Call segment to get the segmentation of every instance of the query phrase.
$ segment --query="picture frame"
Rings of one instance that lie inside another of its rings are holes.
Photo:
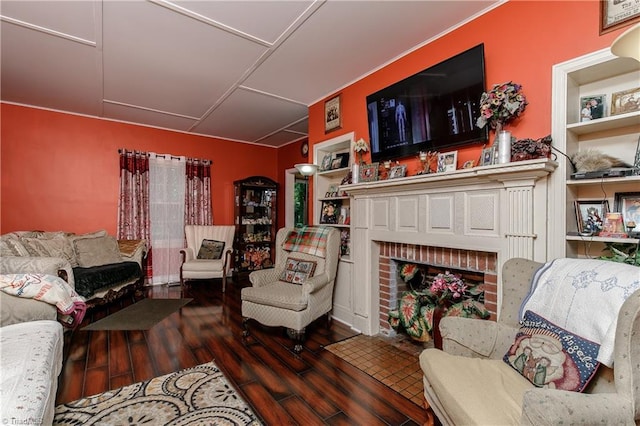
[[[457,151],[451,151],[447,152],[438,154],[438,163],[437,172],[439,173],[444,172],[455,171],[457,162]]]
[[[338,168],[345,168],[349,166],[349,155],[351,155],[347,152],[345,153],[336,153],[335,156],[336,159],[340,159],[340,164]]]
[[[486,166],[495,164],[495,162],[497,155],[497,148],[496,146],[492,146],[487,148],[482,149],[481,160],[480,165],[482,166]]]
[[[627,238],[627,233],[624,226],[623,215],[619,212],[610,212],[605,214],[602,229],[598,236],[606,237],[623,238]]]
[[[323,171],[331,170],[331,168],[333,157],[331,153],[324,155],[320,166],[320,170]]]
[[[379,162],[368,164],[364,164],[360,165],[359,176],[360,182],[369,182],[378,180],[379,166]]]
[[[599,31],[600,35],[616,30],[625,26],[640,22],[640,2],[635,1],[615,0],[600,0],[600,20]]]
[[[601,230],[603,226],[605,214],[609,212],[609,205],[608,200],[575,200],[575,209],[578,233],[582,235],[597,235]]]
[[[620,193],[615,193],[614,200],[614,211],[622,213],[626,231],[633,237],[640,237],[640,192],[624,192]],[[630,229],[627,225],[630,222],[635,222],[635,227]]]
[[[399,165],[392,167],[389,172],[389,179],[401,178],[406,176],[407,166],[405,165]]]
[[[596,95],[584,96],[580,98],[580,118],[579,122],[586,122],[602,118],[606,116],[606,95],[602,94]]]
[[[338,224],[341,202],[340,200],[326,200],[322,202],[322,207],[320,213],[320,217],[319,224]]]
[[[340,158],[337,157],[332,159],[331,168],[333,170],[341,168],[341,158]]]
[[[341,113],[341,94],[327,100],[324,105],[325,119],[325,134],[335,130],[340,129],[342,124]]]
[[[616,92],[612,94],[611,109],[611,116],[615,115],[632,112],[640,110],[640,87],[637,88]]]

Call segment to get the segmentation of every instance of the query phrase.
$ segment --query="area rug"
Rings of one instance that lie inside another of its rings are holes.
[[[204,364],[93,396],[57,406],[55,410],[54,424],[63,425],[122,425],[126,424],[175,425],[207,424],[222,425],[262,425],[252,410],[230,385],[226,378],[213,362]]]
[[[403,340],[374,336],[357,335],[348,339],[326,346],[325,349],[388,386],[419,406],[423,406],[423,393],[422,372],[419,365],[418,357],[422,348]]]
[[[125,308],[82,328],[82,330],[147,330],[194,299],[189,298],[181,299],[160,299],[146,298]]]

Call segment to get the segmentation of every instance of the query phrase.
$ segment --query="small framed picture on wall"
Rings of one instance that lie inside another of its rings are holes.
[[[342,123],[341,116],[341,95],[338,95],[330,99],[325,102],[325,133],[327,133],[340,128]]]
[[[600,35],[635,23],[640,22],[640,2],[636,0],[600,0]]]

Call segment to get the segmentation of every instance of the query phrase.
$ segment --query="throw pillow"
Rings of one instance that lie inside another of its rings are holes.
[[[197,259],[207,259],[211,260],[216,259],[221,259],[223,251],[225,246],[225,242],[215,240],[203,239],[202,243],[197,255]]]
[[[526,311],[522,324],[513,344],[502,359],[537,387],[552,388],[571,391],[582,392],[594,375],[599,365],[596,359],[599,349],[599,345],[574,334],[549,322],[544,318],[531,311]]]
[[[98,266],[122,262],[122,258],[119,251],[118,244],[115,238],[106,234],[105,236],[81,238],[75,238],[72,242],[78,265],[81,267],[89,267]]]
[[[73,249],[67,238],[63,236],[56,236],[50,239],[38,238],[22,238],[21,240],[32,256],[55,257],[61,258],[69,262],[72,267],[78,266],[77,264]]]
[[[30,256],[29,252],[22,242],[17,238],[5,237],[0,238],[0,256],[4,257],[13,256],[23,257],[24,256]]]
[[[307,279],[314,276],[313,275],[318,262],[293,258],[287,258],[285,265],[285,268],[280,277],[280,280],[286,282],[300,285]]]

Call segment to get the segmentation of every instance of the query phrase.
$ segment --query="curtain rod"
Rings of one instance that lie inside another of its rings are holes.
[[[128,152],[132,153],[141,154],[147,156],[151,154],[147,152],[133,150]],[[207,162],[212,165],[212,160],[209,159],[205,159],[191,158],[192,160],[196,160],[200,161]],[[183,158],[180,156],[176,156],[168,154],[164,155],[170,155],[171,159],[178,159]],[[118,151],[119,154],[124,154],[125,149],[119,148]],[[186,157],[184,158],[191,159],[189,158],[191,157]]]

